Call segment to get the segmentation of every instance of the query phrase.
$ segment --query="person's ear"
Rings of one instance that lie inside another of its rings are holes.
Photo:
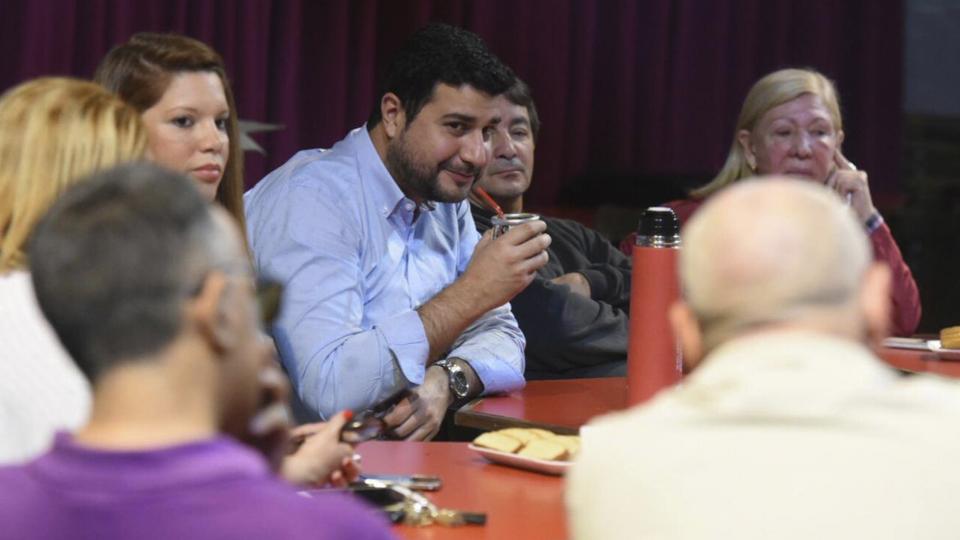
[[[704,356],[703,337],[699,322],[688,305],[681,301],[677,301],[671,307],[668,315],[674,334],[680,345],[684,363],[685,371],[690,371],[698,365]]]
[[[879,345],[882,340],[888,336],[891,322],[892,308],[890,297],[892,282],[891,272],[888,266],[882,262],[874,262],[868,269],[863,278],[860,290],[859,305],[865,323],[866,337],[870,343]]]
[[[383,125],[385,133],[389,139],[393,139],[398,136],[404,130],[406,118],[401,99],[395,93],[389,92],[382,96],[380,105],[381,109],[381,122]]]
[[[751,140],[751,131],[742,128],[737,135],[737,140],[743,151],[744,156],[751,171],[756,172],[757,164],[757,160]]]
[[[844,131],[841,129],[842,130],[838,130],[836,137],[836,148],[838,152],[841,150],[843,141],[844,141],[845,135]]]
[[[192,301],[189,308],[189,317],[199,333],[208,343],[212,349],[218,352],[222,352],[229,349],[235,345],[238,337],[235,325],[231,324],[231,318],[229,314],[230,295],[234,292],[223,272],[212,272],[207,275],[199,292]]]

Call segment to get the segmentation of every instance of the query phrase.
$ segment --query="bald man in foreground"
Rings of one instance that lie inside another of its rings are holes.
[[[960,528],[955,499],[960,490],[960,467],[952,463],[960,454],[960,385],[932,376],[903,377],[880,361],[868,347],[884,336],[888,319],[890,278],[887,267],[872,262],[868,241],[853,215],[836,196],[820,186],[798,180],[766,179],[738,184],[711,200],[686,226],[679,270],[686,299],[671,310],[671,319],[692,372],[679,387],[661,393],[646,405],[602,418],[583,429],[583,453],[568,477],[567,501],[574,538],[687,539],[723,538],[754,539],[867,538],[872,539],[955,539]]]

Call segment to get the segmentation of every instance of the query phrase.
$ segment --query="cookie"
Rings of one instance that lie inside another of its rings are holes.
[[[951,327],[945,328],[940,331],[940,337],[941,347],[949,349],[960,349],[960,326],[955,326]]]

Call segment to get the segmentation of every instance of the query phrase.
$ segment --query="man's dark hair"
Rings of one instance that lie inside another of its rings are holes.
[[[181,327],[183,301],[200,285],[218,249],[211,247],[215,226],[208,206],[189,179],[149,164],[124,165],[92,176],[69,189],[38,224],[30,244],[30,269],[39,305],[68,352],[92,382],[119,362],[158,352],[175,338]]]
[[[409,125],[427,102],[432,98],[436,85],[442,83],[457,87],[465,84],[492,96],[499,95],[513,84],[515,77],[512,71],[490,52],[479,36],[466,30],[441,23],[433,23],[413,33],[395,54],[382,75],[380,87],[372,110],[367,122],[368,129],[375,127],[381,120],[381,99],[387,93],[395,93],[400,99]]]
[[[540,128],[540,120],[529,86],[522,80],[517,78],[514,84],[502,94],[514,105],[525,107],[527,111],[530,123],[531,130],[534,140],[537,139]]]

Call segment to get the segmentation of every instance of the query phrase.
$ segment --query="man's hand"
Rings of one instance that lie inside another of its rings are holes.
[[[339,440],[340,431],[348,419],[348,413],[342,411],[326,422],[301,425],[290,432],[291,451],[283,460],[281,468],[281,476],[292,484],[304,486],[321,486],[328,483],[341,487],[357,479],[359,472],[359,468],[352,458],[354,452],[351,446]]]
[[[384,421],[392,430],[395,435],[406,440],[422,441],[432,439],[438,431],[448,408],[452,402],[448,377],[445,371],[438,367],[427,367],[423,384],[413,389],[410,396],[402,400],[384,417]]]
[[[544,233],[547,224],[538,220],[513,227],[505,234],[496,239],[492,239],[492,229],[485,233],[476,247],[469,265],[460,279],[471,284],[484,300],[486,311],[507,302],[526,287],[533,279],[537,270],[548,262],[547,248],[551,242],[550,236]]]
[[[837,168],[826,180],[826,186],[834,190],[845,200],[849,203],[863,224],[877,211],[872,201],[866,172],[857,170],[855,166],[844,157],[838,149],[833,157]]]
[[[569,286],[572,292],[583,296],[587,298],[591,298],[591,290],[589,282],[586,279],[583,274],[576,272],[570,272],[552,279],[551,282],[555,284]]]
[[[429,361],[435,360],[445,353],[466,328],[485,313],[507,302],[528,285],[534,279],[537,270],[547,263],[548,257],[546,250],[551,241],[549,235],[543,233],[546,229],[546,224],[540,220],[515,226],[494,241],[491,230],[487,231],[476,246],[468,267],[456,281],[417,309],[430,345]]]

